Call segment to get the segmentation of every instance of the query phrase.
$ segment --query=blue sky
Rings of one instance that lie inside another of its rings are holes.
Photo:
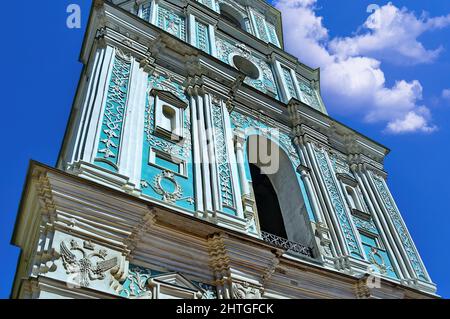
[[[450,135],[450,98],[444,98],[443,91],[450,88],[450,27],[445,18],[450,12],[450,1],[393,1],[390,6],[385,1],[345,0],[280,0],[277,5],[284,13],[286,48],[303,61],[322,68],[322,92],[330,115],[389,147],[393,151],[385,161],[392,192],[431,276],[438,285],[440,294],[450,298],[450,281],[448,277],[450,266],[450,233],[448,229],[450,225],[450,189],[446,182],[450,179],[450,172],[446,167],[450,153],[449,147]],[[0,187],[2,195],[0,221],[0,252],[3,278],[0,285],[0,298],[9,296],[19,250],[9,245],[29,160],[34,159],[49,165],[55,165],[81,69],[78,57],[91,1],[71,0],[43,0],[39,2],[25,0],[22,5],[30,10],[17,10],[16,3],[4,2],[0,19],[4,32],[1,54],[4,72],[2,79],[4,120],[0,128],[3,139],[3,151],[0,162],[3,169]],[[66,29],[66,7],[72,3],[80,3],[83,15],[82,30]],[[380,5],[380,15],[375,17],[366,11],[369,4]],[[378,30],[363,26],[368,18],[370,22],[382,22]],[[293,32],[296,27],[309,32]]]

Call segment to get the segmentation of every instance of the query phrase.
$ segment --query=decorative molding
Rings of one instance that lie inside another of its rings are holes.
[[[378,234],[378,231],[375,224],[371,218],[368,220],[363,219],[355,215],[352,215],[353,221],[356,227],[366,231],[370,233],[377,234]]]
[[[184,113],[184,121],[183,138],[181,142],[175,143],[166,139],[155,136],[155,105],[149,98],[147,101],[145,124],[146,139],[150,146],[159,150],[163,151],[168,154],[174,155],[181,158],[187,159],[191,157],[192,144],[191,131],[191,124],[190,113],[187,109]],[[187,106],[187,100],[184,93],[184,89],[180,84],[176,83],[171,76],[167,77],[161,74],[154,74],[149,77],[149,90],[151,91],[155,89],[172,93],[176,97],[182,101],[185,101]]]
[[[319,94],[317,91],[316,87],[316,83],[314,80],[310,81],[299,75],[298,74],[297,78],[299,85],[300,93],[300,100],[304,103],[321,112],[323,108],[320,101]]]
[[[262,299],[262,297],[263,289],[249,284],[248,282],[244,282],[242,283],[233,283],[232,286],[233,299]]]
[[[114,171],[118,171],[118,162],[119,152],[122,134],[122,129],[125,118],[131,71],[132,58],[117,50],[114,63],[108,91],[101,129],[99,147],[95,161],[98,163],[104,163],[108,164],[108,168]]]
[[[173,173],[168,171],[164,171],[160,174],[155,176],[152,186],[156,193],[162,196],[162,200],[169,203],[174,203],[181,199],[183,195],[183,190],[174,177]],[[168,183],[172,183],[173,189],[166,189],[162,182]]]
[[[126,241],[127,248],[128,252],[127,256],[131,256],[143,237],[156,223],[156,213],[155,209],[149,209],[149,211],[144,215],[142,219],[139,223],[133,230],[133,231]]]
[[[233,58],[235,56],[240,56],[248,60],[258,67],[260,75],[259,79],[252,79],[248,77],[245,78],[244,82],[258,90],[275,98],[279,98],[273,73],[269,64],[261,59],[255,56],[245,44],[233,44],[226,40],[216,37],[217,56],[221,61],[234,67]]]
[[[373,180],[378,193],[379,194],[388,213],[391,221],[393,224],[401,240],[401,242],[405,250],[411,264],[418,278],[425,281],[429,281],[429,279],[425,272],[417,252],[401,217],[398,211],[386,186],[383,178],[378,176],[374,174],[371,174]]]
[[[158,4],[157,11],[157,23],[158,27],[180,39],[186,42],[186,23],[185,18],[177,14],[172,10],[165,8]]]
[[[153,292],[149,289],[148,285],[148,281],[152,275],[151,271],[137,266],[130,266],[125,282],[122,284],[122,288],[119,292],[120,296],[131,299],[153,299]]]
[[[221,192],[222,205],[235,210],[235,197],[233,189],[232,173],[231,170],[230,161],[228,158],[228,153],[227,144],[224,128],[225,130],[223,115],[223,110],[220,101],[213,98],[212,101],[212,118],[215,143],[216,160],[219,176],[219,184]]]
[[[356,254],[360,259],[363,255],[358,243],[357,238],[354,233],[351,225],[351,221],[348,216],[346,212],[344,203],[338,191],[338,187],[333,179],[332,172],[328,164],[324,151],[319,149],[315,149],[315,154],[328,192],[330,197],[331,202],[335,211],[339,224],[344,235],[344,239],[351,254]]]
[[[299,156],[295,148],[291,137],[286,134],[282,132],[277,131],[278,136],[272,135],[273,129],[262,121],[249,117],[237,112],[232,112],[231,117],[232,123],[237,127],[241,129],[254,129],[258,133],[263,136],[273,141],[278,143],[280,147],[284,150],[291,160],[296,170],[301,163]]]
[[[210,40],[209,29],[208,25],[203,23],[196,20],[196,47],[205,52],[209,54],[211,53],[211,47]]]

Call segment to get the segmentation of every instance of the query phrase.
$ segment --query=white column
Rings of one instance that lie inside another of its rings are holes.
[[[373,195],[371,195],[371,190],[367,188],[365,181],[361,177],[360,169],[358,169],[354,166],[362,166],[361,165],[353,165],[352,170],[356,178],[364,196],[371,212],[376,225],[380,232],[381,237],[388,251],[392,257],[391,260],[397,271],[400,278],[405,278],[408,273],[405,265],[392,237],[384,219],[380,215],[380,210],[377,204],[373,199]]]
[[[199,134],[196,138],[199,140],[201,156],[202,177],[204,198],[204,206],[208,212],[213,212],[212,201],[211,186],[211,182],[209,164],[208,151],[205,124],[203,97],[199,95],[196,96],[198,106],[197,110],[199,115]]]
[[[324,221],[321,212],[317,203],[316,195],[312,186],[311,182],[311,178],[309,170],[304,166],[300,166],[299,169],[302,179],[305,184],[307,192],[309,196],[308,196],[313,207],[315,218],[316,216],[316,222],[319,223],[323,223]]]
[[[325,205],[328,209],[329,214],[328,215],[331,221],[332,229],[336,232],[335,239],[335,248],[338,254],[340,253],[345,256],[349,254],[348,248],[341,229],[340,224],[337,220],[334,207],[331,202],[329,196],[328,190],[324,183],[322,179],[322,172],[318,164],[315,156],[315,152],[312,147],[308,142],[306,148],[308,152],[309,158],[311,159],[312,167],[315,170],[318,184],[322,190],[323,197],[325,202]]]
[[[297,76],[294,70],[291,70],[291,76],[294,83],[295,89],[297,93],[298,100],[301,100],[301,91],[300,86],[298,81]]]
[[[192,136],[193,158],[193,162],[194,180],[195,196],[197,208],[197,212],[204,212],[203,195],[202,175],[201,162],[200,150],[199,137],[198,118],[197,111],[197,103],[195,97],[193,96],[193,92],[190,92],[190,98],[191,120],[192,130],[191,134]],[[191,91],[195,91],[192,88]]]
[[[91,93],[94,91],[100,80],[100,75],[102,71],[106,50],[104,47],[100,47],[93,50],[95,53],[91,56],[90,61],[94,61],[87,65],[83,75],[83,82],[80,86],[74,107],[78,110],[75,124],[69,133],[70,139],[67,145],[64,147],[66,152],[60,160],[61,168],[66,167],[67,164],[72,164],[80,160],[81,155],[80,154],[83,143],[86,137],[86,126],[89,120],[89,111],[95,95]]]
[[[213,207],[214,211],[218,211],[220,209],[219,192],[219,183],[217,167],[217,161],[214,150],[215,146],[213,134],[213,126],[211,113],[212,107],[209,94],[205,94],[204,102],[204,109],[206,128],[206,135],[208,139],[207,147],[208,145],[209,164],[211,175],[212,196],[213,200]]]
[[[385,204],[379,193],[370,173],[366,172],[364,175],[372,189],[377,200],[387,221],[390,226],[391,232],[397,241],[398,247],[404,256],[404,260],[409,269],[411,274],[411,278],[418,278],[415,270],[411,263],[409,256],[407,253],[396,227],[394,225],[391,217],[385,206]],[[386,184],[383,179],[384,186],[398,214],[403,227],[420,264],[426,277],[429,278],[429,276],[411,237],[395,203]]]
[[[275,60],[275,65],[276,73],[278,77],[281,88],[281,91],[287,103],[292,97],[288,89],[286,88],[288,87],[285,79],[281,64],[279,61]]]
[[[97,154],[101,130],[102,126],[101,123],[103,116],[113,67],[115,54],[115,49],[111,47],[107,46],[106,51],[100,73],[98,82],[96,88],[92,91],[90,96],[86,100],[88,110],[88,114],[92,114],[87,118],[87,124],[83,133],[86,135],[85,141],[82,150],[81,160],[86,162],[93,163]]]
[[[221,101],[221,106],[224,117],[224,130],[226,139],[228,155],[228,159],[230,162],[231,171],[235,200],[237,211],[238,217],[243,218],[244,214],[243,212],[242,195],[241,189],[239,183],[239,173],[236,156],[234,144],[234,137],[231,124],[230,115],[225,105],[224,101]]]
[[[123,132],[121,140],[121,145],[119,157],[119,173],[130,178],[129,187],[140,188],[140,184],[142,167],[142,158],[144,138],[144,123],[147,83],[148,74],[141,69],[138,62],[134,60],[133,64],[131,74],[129,95],[125,114]]]
[[[244,149],[246,139],[244,133],[240,131],[237,131],[235,136],[236,144],[235,142],[236,149],[236,153],[237,163],[240,180],[240,181],[242,196],[247,196],[251,194],[250,189],[245,170]]]
[[[327,153],[325,155],[327,160],[328,166],[332,173],[331,175],[343,205],[344,213],[346,214],[348,222],[350,226],[356,242],[358,246],[361,253],[361,257],[362,257],[366,260],[368,260],[364,248],[360,239],[359,233],[356,227],[352,217],[350,209],[347,204],[347,202],[346,195],[343,194],[342,189],[340,186],[340,182],[337,178],[333,168],[333,165]]]

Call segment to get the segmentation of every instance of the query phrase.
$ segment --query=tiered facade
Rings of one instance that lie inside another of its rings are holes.
[[[22,249],[12,294],[12,298],[191,298],[196,299],[311,298],[433,298],[436,290],[413,242],[386,183],[383,161],[388,152],[386,148],[329,117],[320,95],[319,71],[309,68],[284,51],[280,13],[262,0],[157,0],[109,1],[95,0],[93,5],[80,58],[84,67],[57,167],[51,168],[38,163],[31,164],[12,242]],[[261,160],[252,161],[253,147],[262,141],[277,154],[277,169],[267,175],[276,199],[278,212],[261,204],[258,185],[252,183],[254,168],[269,170]]]

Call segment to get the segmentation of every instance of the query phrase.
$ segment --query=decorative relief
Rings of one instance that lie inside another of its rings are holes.
[[[262,15],[253,10],[252,10],[254,17],[254,19],[256,24],[256,28],[260,39],[266,42],[271,42],[266,30],[266,24],[265,17]]]
[[[150,187],[158,194],[162,196],[162,201],[173,204],[179,201],[186,200],[189,204],[193,205],[195,200],[191,197],[182,198],[183,194],[183,190],[175,178],[174,173],[167,171],[163,171],[162,173],[155,176],[152,184],[149,184],[146,180],[141,181],[141,187],[144,189]]]
[[[287,89],[291,97],[298,98],[293,79],[291,73],[289,69],[285,67],[282,67],[282,70],[283,74],[287,87]]]
[[[307,80],[302,77],[298,76],[298,80],[300,88],[301,93],[300,100],[304,103],[312,107],[317,110],[321,111],[321,104],[316,90],[309,80]]]
[[[275,27],[269,23],[267,23],[268,33],[269,31],[270,42],[275,45],[278,46],[279,46],[278,35],[277,35]]]
[[[276,98],[279,98],[278,95],[273,73],[269,64],[261,59],[254,56],[248,48],[243,44],[233,44],[223,39],[217,38],[216,41],[217,52],[218,58],[229,65],[233,65],[232,58],[237,55],[241,56],[255,64],[258,68],[260,72],[260,75],[258,79],[253,79],[249,77],[246,77],[244,82],[260,91]]]
[[[262,294],[261,289],[251,286],[249,283],[246,282],[242,283],[233,283],[232,288],[233,298],[236,299],[262,299]]]
[[[368,255],[369,259],[369,260],[373,265],[377,267],[380,272],[380,274],[385,275],[388,273],[388,270],[392,271],[392,267],[386,263],[382,254],[380,254],[378,249],[374,247],[372,247]]]
[[[151,291],[148,288],[147,283],[149,279],[150,279],[152,275],[150,270],[145,269],[135,266],[130,266],[129,272],[126,280],[123,284],[123,287],[119,294],[123,297],[135,299],[152,299],[153,295]]]
[[[191,163],[192,153],[192,147],[190,109],[189,102],[184,92],[184,87],[177,81],[175,76],[167,72],[158,71],[149,76],[148,81],[148,90],[145,114],[144,126],[145,134],[142,175],[141,186],[144,194],[156,198],[160,196],[163,201],[191,210],[195,203],[192,193],[192,182],[190,178],[190,168],[189,164],[185,165],[183,176],[176,175],[171,172],[160,167],[155,170],[149,163],[149,159],[152,151],[157,151],[178,164],[179,159],[183,159],[186,163]],[[169,94],[184,104],[184,108],[177,123],[177,140],[173,139],[174,133],[169,136],[158,134],[156,124],[157,103],[155,103],[156,99],[151,93],[157,91],[160,97],[165,94]]]
[[[211,53],[210,42],[209,34],[208,25],[205,24],[198,21],[196,21],[196,46],[201,50],[209,54]]]
[[[213,99],[212,112],[214,132],[215,143],[216,147],[216,157],[218,168],[220,183],[222,202],[224,206],[234,209],[235,207],[233,188],[232,184],[231,169],[228,157],[227,143],[224,128],[223,111],[219,101]]]
[[[344,203],[338,191],[338,188],[333,178],[332,173],[328,164],[326,156],[324,152],[320,149],[316,149],[315,152],[316,158],[319,164],[320,169],[333,206],[337,215],[340,226],[343,232],[346,243],[350,253],[359,258],[363,257],[355,235],[351,226],[351,221],[346,213]]]
[[[239,3],[239,1],[231,0],[217,0],[217,1],[219,4],[224,3],[230,6],[236,10],[240,13],[241,17],[246,18],[248,18],[247,11],[246,7]],[[213,1],[215,0],[211,0]]]
[[[329,157],[334,169],[335,173],[340,174],[346,174],[350,176],[354,177],[354,174],[351,172],[349,164],[347,163],[347,159],[345,155],[339,154],[334,152],[329,154]]]
[[[66,270],[67,274],[75,275],[73,281],[83,287],[89,287],[91,281],[100,280],[105,279],[105,273],[118,265],[118,261],[117,257],[106,260],[108,253],[105,249],[96,250],[94,245],[90,242],[85,241],[82,247],[76,240],[71,240],[68,248],[63,240],[60,245],[60,253],[64,267]],[[76,253],[81,254],[81,258],[77,258]]]
[[[183,191],[181,187],[177,182],[174,177],[173,173],[167,171],[163,171],[163,172],[155,177],[153,185],[154,190],[159,194],[163,196],[163,201],[173,203],[180,199],[182,197]],[[167,185],[167,184],[170,184],[169,189]]]
[[[120,51],[118,50],[116,55],[109,87],[107,95],[104,115],[101,130],[100,143],[96,161],[105,162],[117,171],[118,156],[127,99],[131,66],[131,58],[125,55]]]
[[[375,175],[376,174],[370,174],[373,176],[373,180],[378,192],[380,195],[392,221],[395,227],[405,249],[410,261],[413,268],[419,278],[423,280],[429,280],[426,275],[424,269],[412,242],[410,238],[407,230],[401,218],[400,214],[397,210],[395,206],[387,188],[382,178]]]
[[[273,140],[274,138],[273,129],[269,127],[263,122],[244,115],[234,111],[231,115],[232,122],[236,127],[244,129],[248,129],[248,128],[257,130],[259,134],[269,139]],[[291,137],[281,132],[277,132],[278,134],[278,139],[274,142],[278,142],[280,147],[284,150],[291,160],[296,169],[301,163],[299,156],[293,144]]]
[[[202,299],[209,300],[218,299],[217,292],[215,287],[207,284],[201,283],[194,283],[196,284],[201,288],[203,292],[201,298]]]
[[[158,19],[157,23],[158,27],[171,34],[185,41],[186,39],[186,25],[184,17],[178,15],[173,11],[160,6],[158,6]]]
[[[167,284],[181,288],[188,288],[198,290],[196,294],[196,298],[205,299],[217,299],[217,293],[215,287],[207,284],[188,280],[182,275],[169,272],[164,272],[152,270],[133,265],[130,265],[128,276],[122,285],[122,288],[119,293],[120,296],[131,299],[157,299],[159,295],[155,295],[153,289],[156,284],[155,280],[167,278],[168,280]],[[160,284],[164,284],[164,281],[160,281]]]
[[[365,220],[353,215],[352,217],[355,225],[356,227],[375,234],[378,234],[378,232],[377,228],[372,219],[368,220]]]

